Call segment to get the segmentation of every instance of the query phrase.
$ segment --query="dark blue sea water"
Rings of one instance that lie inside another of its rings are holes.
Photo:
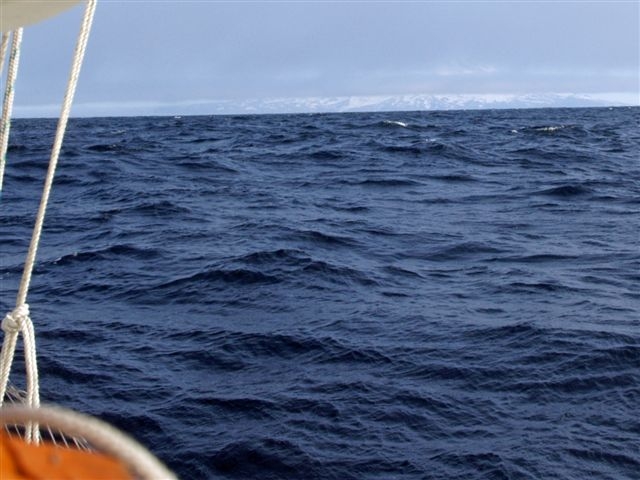
[[[43,399],[97,415],[135,435],[183,478],[278,479],[638,479],[640,469],[640,108],[551,110],[73,119],[69,126],[29,298],[37,335]],[[14,121],[0,215],[1,305],[5,313],[12,309],[56,125],[51,119]]]

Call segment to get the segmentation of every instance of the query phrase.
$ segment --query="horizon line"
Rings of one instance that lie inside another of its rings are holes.
[[[474,94],[416,94],[284,97],[249,98],[243,99],[186,100],[170,102],[152,101],[91,102],[77,102],[72,109],[72,118],[168,116],[221,115],[303,114],[326,113],[444,111],[573,108],[640,107],[640,92],[601,92],[597,93],[560,93],[496,94],[492,93]],[[15,104],[13,118],[55,118],[59,116],[60,104],[21,105]]]
[[[351,114],[355,115],[364,114],[389,113],[389,114],[404,113],[439,113],[446,112],[450,113],[475,111],[476,112],[486,111],[533,110],[584,110],[591,109],[598,110],[607,109],[611,110],[616,109],[635,109],[640,108],[640,105],[608,105],[589,106],[560,106],[516,107],[474,108],[448,109],[414,110],[370,110],[348,111],[325,111],[303,112],[250,112],[228,113],[202,113],[166,114],[129,114],[87,115],[71,115],[69,119],[130,118],[172,118],[179,119],[185,117],[223,117],[260,116],[313,115],[326,115]],[[57,120],[59,116],[35,116],[31,117],[23,116],[14,116],[14,120]]]

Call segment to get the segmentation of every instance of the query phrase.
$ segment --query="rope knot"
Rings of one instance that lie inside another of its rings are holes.
[[[21,304],[12,311],[5,316],[1,324],[2,330],[7,334],[11,334],[19,332],[22,328],[25,321],[29,319],[29,309],[28,304]]]

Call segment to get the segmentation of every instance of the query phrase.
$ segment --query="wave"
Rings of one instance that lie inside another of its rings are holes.
[[[409,126],[406,122],[391,120],[383,120],[382,122],[382,126],[395,126],[403,128],[407,128]]]
[[[555,187],[536,192],[535,195],[540,195],[561,198],[577,197],[592,193],[592,191],[587,187],[583,185],[577,184],[568,184]]]
[[[468,257],[473,257],[481,255],[487,255],[504,254],[505,250],[484,243],[474,242],[466,242],[421,253],[414,252],[413,255],[417,254],[425,260],[440,262],[453,261]]]
[[[133,245],[125,244],[115,244],[94,250],[82,251],[78,251],[68,254],[62,256],[53,261],[52,264],[60,266],[75,264],[79,262],[89,262],[105,260],[112,260],[121,259],[125,257],[130,259],[133,258],[141,260],[149,260],[157,258],[161,255],[160,250],[152,248],[145,248]]]
[[[446,175],[434,175],[429,177],[429,178],[446,182],[455,183],[465,183],[478,182],[479,180],[470,175],[462,174],[448,174]]]
[[[123,149],[123,145],[116,143],[109,144],[95,144],[87,146],[86,149],[94,152],[98,152],[103,153],[101,152],[122,151]]]
[[[216,136],[212,136],[208,135],[210,136],[200,136],[193,138],[188,139],[186,143],[193,144],[210,143],[214,143],[225,139],[221,137]]]
[[[527,130],[535,132],[552,133],[567,128],[567,126],[563,125],[559,125],[555,126],[544,126],[532,127],[528,129]]]
[[[327,280],[333,283],[348,284],[358,284],[364,286],[370,286],[377,285],[377,282],[361,271],[350,267],[336,265],[322,261],[311,261],[302,268],[302,273],[313,275],[313,280],[308,282],[311,284],[315,283],[318,279],[323,280]]]
[[[396,276],[414,277],[423,278],[420,274],[410,269],[404,268],[397,266],[392,265],[384,267],[384,271],[393,275]]]
[[[311,152],[306,154],[307,157],[316,160],[340,160],[346,158],[346,152],[339,151],[326,149],[321,149],[319,150],[315,150]]]
[[[353,184],[368,187],[377,187],[381,188],[392,187],[420,186],[424,183],[417,181],[408,179],[398,178],[389,178],[387,179],[367,179],[356,182]]]
[[[277,358],[291,360],[302,363],[316,363],[333,364],[338,363],[370,365],[379,364],[390,364],[392,360],[376,348],[352,345],[327,336],[323,337],[281,334],[277,333],[259,333],[225,332],[216,341],[217,348],[222,352],[243,358],[251,362],[261,362]]]
[[[512,282],[505,286],[499,287],[499,292],[522,293],[550,292],[569,291],[578,292],[580,289],[574,287],[570,287],[554,281],[549,281],[547,282]]]
[[[370,207],[362,205],[329,205],[333,210],[352,213],[365,213],[369,211]]]
[[[575,124],[549,124],[545,125],[539,125],[526,127],[519,129],[519,131],[535,135],[544,136],[567,135],[572,137],[581,136],[586,136],[591,134],[583,126]]]
[[[295,238],[299,239],[318,245],[332,246],[351,247],[358,246],[358,242],[350,236],[331,234],[315,230],[293,230],[292,232],[295,236]]]
[[[190,172],[199,172],[200,174],[220,172],[226,174],[237,174],[241,173],[238,169],[223,162],[201,154],[199,154],[182,156],[175,159],[175,164],[180,167]],[[205,154],[211,153],[208,149]]]
[[[279,249],[277,250],[269,250],[252,252],[238,258],[237,261],[251,265],[260,265],[278,263],[291,263],[298,264],[302,262],[306,262],[310,260],[310,258],[307,253],[302,250],[296,249]]]
[[[22,153],[30,151],[32,147],[28,145],[20,144],[9,144],[7,148],[7,153],[9,154]]]
[[[556,264],[559,262],[569,262],[573,263],[580,259],[582,256],[565,254],[532,254],[528,255],[509,255],[493,258],[489,261],[500,262],[509,262],[519,264],[528,264],[547,263]]]
[[[236,269],[226,270],[215,268],[210,268],[185,276],[181,277],[159,284],[154,288],[161,289],[168,289],[172,291],[187,286],[193,286],[197,289],[202,288],[206,289],[207,284],[219,282],[226,283],[238,283],[244,285],[250,285],[264,283],[272,283],[280,281],[278,277],[271,275],[267,275],[257,271],[245,269]]]
[[[137,214],[154,217],[164,217],[173,218],[177,215],[187,215],[192,213],[189,208],[169,200],[157,200],[153,201],[145,201],[137,203],[129,207],[117,210],[118,213],[124,213]]]
[[[297,444],[284,440],[268,437],[266,438],[232,442],[210,456],[209,463],[218,474],[232,473],[244,478],[258,476],[262,478],[321,478],[318,471],[321,467],[321,462],[304,452]]]

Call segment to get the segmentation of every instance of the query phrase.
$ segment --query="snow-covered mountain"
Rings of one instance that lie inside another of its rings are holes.
[[[255,113],[307,113],[330,112],[387,111],[448,110],[525,108],[578,107],[615,106],[622,104],[587,95],[563,94],[530,94],[526,95],[506,94],[496,95],[482,94],[478,95],[464,94],[455,95],[409,95],[363,96],[286,98],[255,99],[239,101],[208,101],[190,104],[186,113],[215,113],[232,114]]]
[[[79,103],[74,106],[74,115],[79,116],[177,115],[244,114],[346,112],[453,110],[524,108],[579,107],[625,106],[640,106],[640,100],[636,94],[532,94],[526,95],[504,94],[468,94],[434,95],[397,95],[276,98],[237,100],[213,100],[205,99],[173,102],[153,101],[133,101],[98,103]],[[17,117],[58,116],[59,105],[16,105],[15,112]]]

